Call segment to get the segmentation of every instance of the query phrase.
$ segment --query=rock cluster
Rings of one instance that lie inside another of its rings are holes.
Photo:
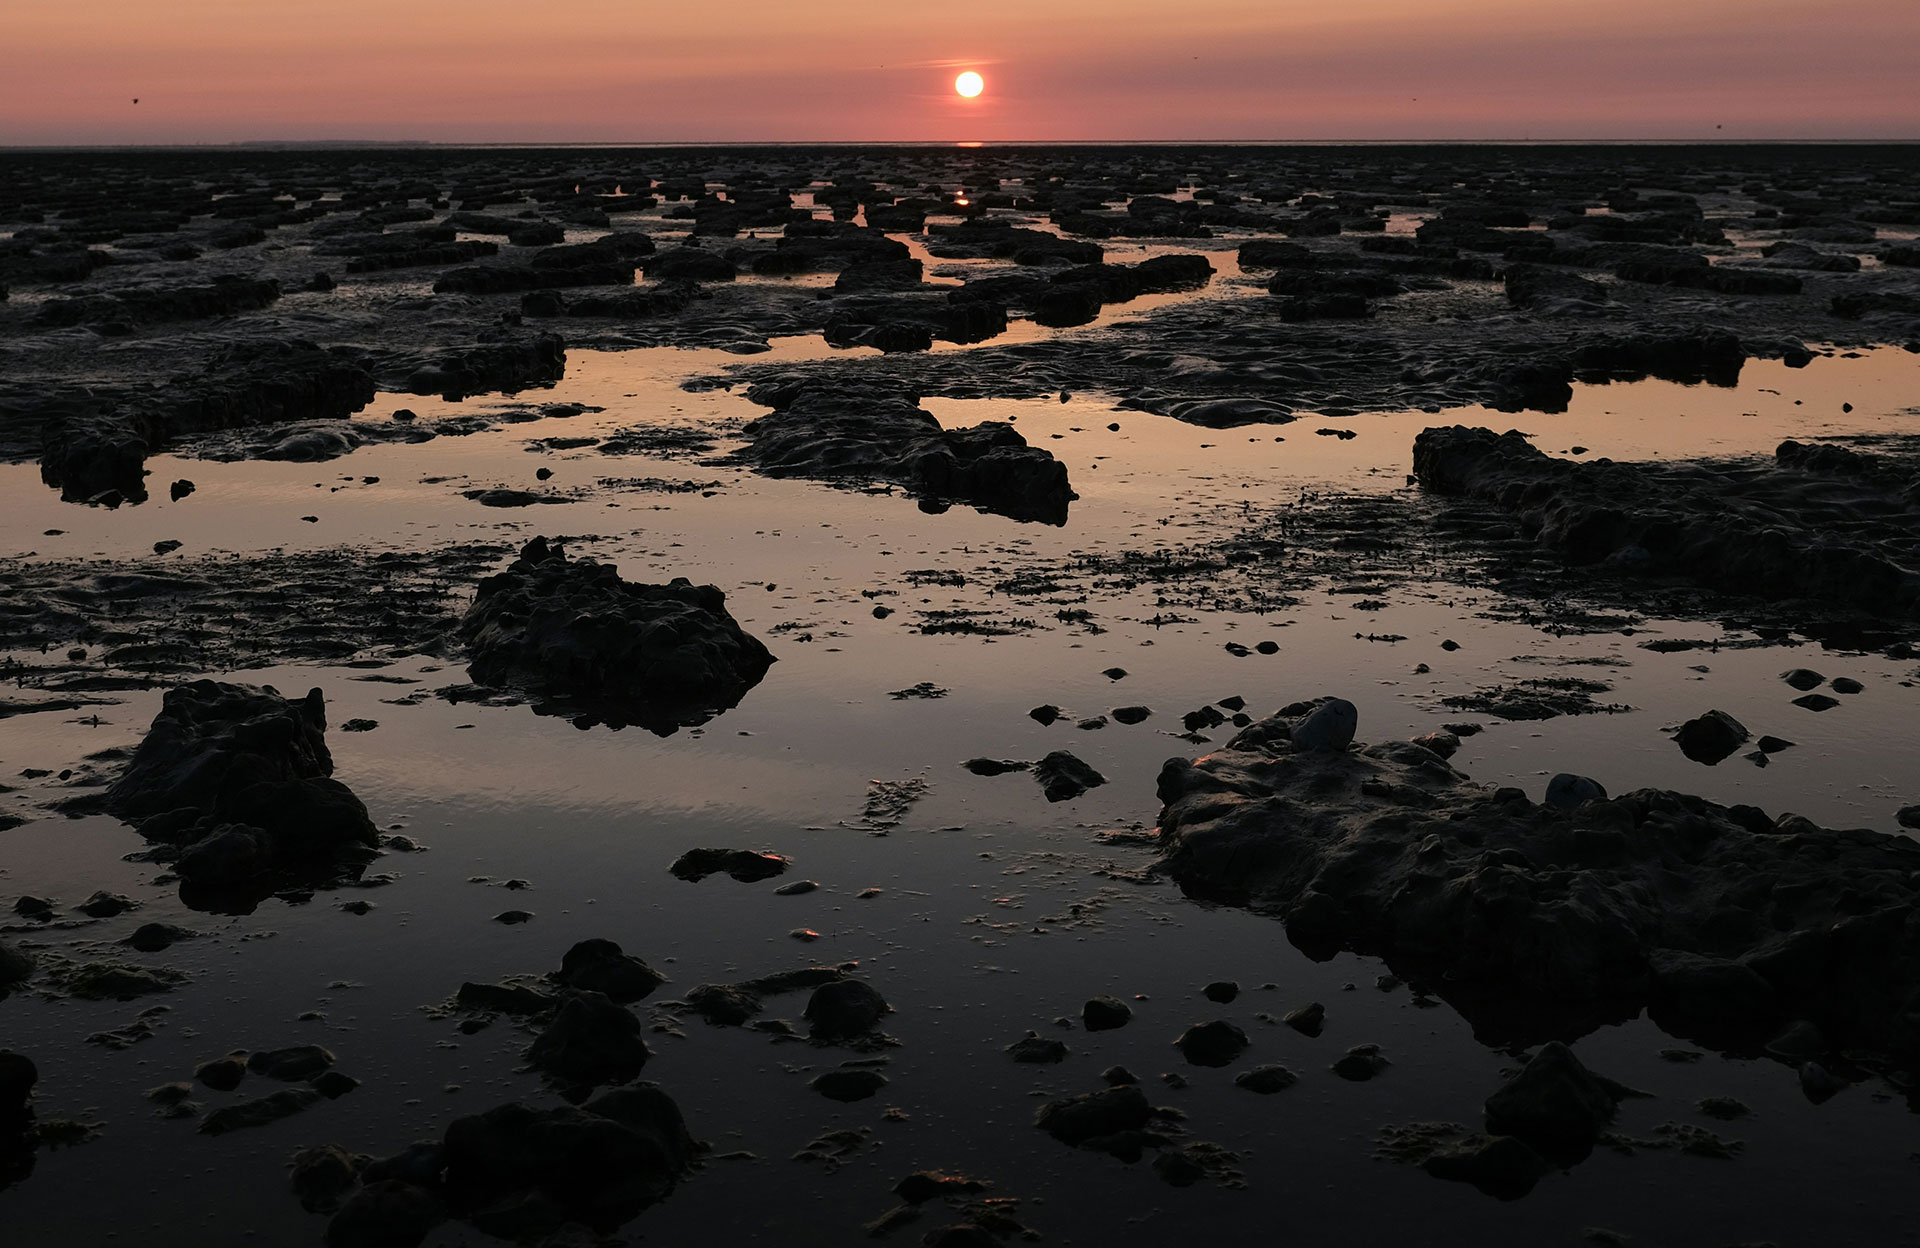
[[[1048,452],[1030,445],[1011,425],[990,421],[966,429],[948,430],[907,395],[863,386],[803,381],[755,385],[747,396],[774,412],[748,424],[743,431],[749,442],[734,457],[767,475],[856,482],[886,481],[903,485],[921,496],[924,505],[937,508],[953,500],[1016,519],[1064,525],[1069,503],[1077,497],[1069,485],[1067,469]]]
[[[1322,751],[1299,749],[1293,737],[1317,706],[1301,702],[1249,727],[1221,749],[1197,761],[1171,759],[1160,773],[1162,868],[1192,894],[1270,912],[1283,919],[1294,942],[1318,957],[1344,948],[1379,955],[1459,1008],[1488,1040],[1561,1038],[1648,1006],[1662,1028],[1711,1045],[1751,1044],[1793,1019],[1812,1020],[1835,1045],[1891,1052],[1901,1062],[1920,1060],[1920,844],[1878,832],[1821,828],[1804,819],[1649,788],[1608,799],[1598,787],[1561,784],[1558,803],[1536,803],[1518,789],[1477,785],[1422,745],[1404,742]]]
[[[1657,465],[1549,458],[1519,433],[1455,426],[1425,429],[1414,441],[1414,470],[1422,485],[1439,493],[1491,502],[1514,514],[1523,530],[1576,565],[1602,565],[1620,572],[1683,578],[1706,588],[1767,598],[1818,600],[1885,617],[1910,618],[1920,606],[1920,496],[1912,470],[1856,451],[1841,457],[1791,441],[1780,445],[1772,465],[1750,467],[1708,463]]]

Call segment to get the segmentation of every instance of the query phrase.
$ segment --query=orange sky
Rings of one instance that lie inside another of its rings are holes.
[[[970,0],[950,6],[877,4],[872,0],[733,0],[658,6],[623,0],[6,0],[0,27],[0,145],[350,138],[493,142],[1223,139],[1920,138],[1920,0],[1615,0],[1577,7],[1546,0],[1186,0]],[[950,86],[960,68],[978,68],[989,84],[979,101],[960,101]]]

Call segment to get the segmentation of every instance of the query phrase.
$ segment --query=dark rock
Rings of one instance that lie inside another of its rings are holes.
[[[1324,1028],[1326,1009],[1320,1002],[1313,1002],[1289,1011],[1280,1019],[1284,1024],[1305,1035],[1312,1037],[1320,1035]]]
[[[1122,1085],[1049,1102],[1036,1113],[1036,1126],[1062,1142],[1077,1146],[1146,1127],[1151,1110],[1144,1093],[1135,1084]]]
[[[1794,689],[1804,692],[1814,689],[1824,683],[1826,678],[1818,672],[1802,668],[1796,668],[1784,673],[1781,678]]]
[[[124,896],[96,890],[86,901],[75,907],[77,912],[96,918],[110,918],[135,907],[136,903]]]
[[[309,1086],[329,1100],[336,1100],[360,1087],[359,1081],[337,1070],[327,1070],[309,1080]]]
[[[829,1099],[848,1103],[870,1098],[890,1082],[876,1071],[865,1069],[837,1069],[815,1077],[808,1086]]]
[[[1816,1022],[1838,1045],[1865,1044],[1920,1055],[1920,1037],[1903,1020],[1919,950],[1904,918],[1920,901],[1920,848],[1906,839],[1862,831],[1828,831],[1796,817],[1775,820],[1750,807],[1726,808],[1683,794],[1646,790],[1565,810],[1531,803],[1517,790],[1478,786],[1419,747],[1391,742],[1336,756],[1292,752],[1284,716],[1255,724],[1201,762],[1169,761],[1159,779],[1164,870],[1195,896],[1251,905],[1285,919],[1291,939],[1320,954],[1346,948],[1416,960],[1448,1000],[1490,1034],[1538,1041],[1574,1026],[1555,1011],[1595,1024],[1651,1004],[1661,1025],[1729,1040],[1728,1031],[1777,1026],[1781,1009]],[[1520,997],[1525,1010],[1497,1005]]]
[[[1269,1063],[1237,1074],[1234,1081],[1237,1086],[1262,1095],[1269,1095],[1285,1090],[1298,1082],[1298,1076],[1284,1066]]]
[[[554,1018],[526,1050],[528,1065],[566,1083],[591,1085],[626,1082],[639,1074],[650,1055],[642,1037],[640,1021],[630,1011],[595,992],[574,992],[564,1000]]]
[[[237,1130],[264,1126],[303,1111],[322,1099],[320,1092],[306,1087],[283,1089],[268,1096],[223,1107],[207,1114],[201,1121],[198,1129],[202,1134],[221,1135]]]
[[[920,1205],[941,1197],[974,1195],[987,1190],[987,1185],[979,1181],[934,1171],[921,1171],[909,1175],[894,1186],[893,1192],[910,1205]]]
[[[293,702],[271,688],[202,681],[170,689],[147,735],[105,797],[107,809],[138,826],[143,836],[183,847],[174,868],[186,884],[217,893],[239,889],[263,897],[274,879],[292,873],[334,870],[369,859],[378,836],[364,806],[345,786],[330,778],[333,764],[324,741],[325,707],[318,689]]]
[[[1712,710],[1683,724],[1674,736],[1684,755],[1693,761],[1713,765],[1732,755],[1751,735],[1747,729],[1730,715],[1718,710]]]
[[[726,610],[723,592],[678,578],[666,586],[626,583],[612,566],[585,559],[570,562],[558,545],[535,537],[507,570],[482,581],[460,631],[470,654],[469,674],[479,684],[517,688],[587,710],[611,723],[636,722],[664,735],[684,724],[698,724],[733,705],[764,676],[774,659],[762,643],[742,631]]]
[[[873,1030],[881,1018],[892,1010],[881,994],[865,981],[845,979],[822,984],[812,992],[804,1014],[814,1038],[829,1041],[856,1038]]]
[[[1564,1044],[1555,1041],[1542,1047],[1513,1078],[1488,1098],[1485,1106],[1487,1130],[1493,1134],[1519,1137],[1545,1157],[1578,1160],[1586,1155],[1613,1120],[1619,1100],[1627,1093],[1618,1085],[1593,1075]]]
[[[1469,1183],[1498,1198],[1515,1199],[1528,1193],[1553,1167],[1519,1137],[1472,1135],[1445,1145],[1433,1151],[1422,1164],[1427,1173],[1439,1179]]]
[[[1138,724],[1151,716],[1152,712],[1149,708],[1142,706],[1128,706],[1113,709],[1110,713],[1114,720],[1124,725]]]
[[[609,1092],[580,1108],[536,1109],[512,1103],[450,1123],[444,1141],[446,1193],[455,1211],[469,1217],[537,1195],[557,1206],[562,1217],[603,1224],[618,1223],[670,1193],[698,1151],[673,1100],[651,1084]]]
[[[1382,1073],[1391,1064],[1381,1054],[1378,1045],[1364,1044],[1351,1048],[1331,1066],[1333,1073],[1346,1080],[1357,1082],[1367,1081]]]
[[[1792,700],[1792,704],[1817,713],[1826,711],[1840,705],[1839,701],[1825,694],[1813,693]]]
[[[290,1187],[308,1212],[333,1212],[359,1183],[358,1168],[354,1158],[339,1146],[330,1144],[300,1149],[295,1152],[289,1163]]]
[[[1607,800],[1605,787],[1590,778],[1566,773],[1559,773],[1550,779],[1544,795],[1544,804],[1557,809],[1573,810],[1588,802]]]
[[[38,1080],[38,1068],[29,1058],[12,1050],[0,1049],[0,1148],[4,1148],[4,1137],[17,1137],[25,1131],[34,1114],[31,1105],[33,1089]]]
[[[1007,1046],[1006,1051],[1016,1062],[1036,1064],[1053,1064],[1065,1060],[1069,1051],[1065,1043],[1057,1039],[1039,1036],[1036,1032],[1028,1031],[1024,1037]]]
[[[1564,314],[1569,311],[1592,309],[1609,302],[1608,291],[1601,284],[1552,266],[1527,264],[1510,264],[1503,275],[1507,298],[1514,307],[1532,309],[1551,315]]]
[[[1238,997],[1240,990],[1238,984],[1232,981],[1216,981],[1206,985],[1202,991],[1208,1000],[1218,1003],[1230,1003]]]
[[[1195,1065],[1214,1067],[1224,1066],[1235,1060],[1248,1046],[1249,1041],[1244,1031],[1236,1025],[1226,1020],[1216,1020],[1190,1026],[1175,1042],[1188,1062]]]
[[[1033,765],[1029,762],[1017,760],[999,760],[983,757],[966,760],[962,765],[972,774],[985,777],[995,776],[1011,772],[1028,770]]]
[[[643,260],[641,265],[650,281],[733,282],[737,272],[733,263],[725,257],[699,248],[680,247],[664,251],[657,251]]]
[[[8,942],[0,939],[0,993],[26,981],[33,973],[36,963],[32,956]]]
[[[907,396],[860,386],[776,380],[751,387],[748,398],[774,409],[772,413],[748,424],[743,432],[749,443],[732,457],[769,476],[859,482],[880,480],[901,484],[929,501],[953,500],[1019,520],[1064,524],[1073,494],[1065,467],[1047,451],[1030,446],[1011,425],[992,421],[966,429],[948,430]]]
[[[1336,753],[1343,751],[1352,743],[1357,727],[1357,708],[1351,703],[1339,698],[1327,698],[1290,729],[1290,736],[1294,749],[1307,752]]]
[[[1112,996],[1097,996],[1085,1002],[1082,1009],[1082,1024],[1087,1031],[1092,1032],[1116,1029],[1124,1026],[1132,1019],[1132,1010],[1126,1003]]]
[[[645,998],[666,981],[666,977],[638,958],[624,953],[619,945],[609,940],[589,939],[577,943],[568,950],[554,979],[572,989],[601,994],[619,1004],[628,1004]]]
[[[611,263],[589,264],[563,268],[536,268],[529,265],[474,265],[447,270],[435,281],[434,292],[442,294],[452,293],[478,295],[511,294],[548,288],[572,288],[594,286],[632,286],[637,265],[630,260]],[[434,393],[428,388],[414,393]]]
[[[1106,783],[1105,777],[1068,751],[1054,751],[1043,757],[1033,768],[1034,775],[1049,802],[1058,802],[1078,797],[1089,789]]]
[[[202,1063],[195,1070],[195,1078],[204,1085],[216,1091],[231,1091],[238,1087],[244,1078],[247,1070],[247,1061],[244,1055],[231,1055]]]
[[[1028,716],[1044,726],[1048,726],[1062,718],[1063,713],[1059,707],[1048,704],[1036,707],[1028,712]]]
[[[330,1051],[318,1045],[301,1045],[277,1050],[253,1052],[247,1061],[247,1069],[265,1077],[288,1082],[305,1081],[331,1067],[336,1059]]]
[[[392,1179],[367,1184],[346,1201],[330,1221],[326,1231],[326,1248],[416,1248],[447,1216],[439,1200],[430,1191]]]
[[[1425,429],[1415,440],[1414,469],[1422,485],[1441,494],[1477,499],[1507,510],[1539,542],[1578,566],[1603,565],[1689,580],[1705,588],[1771,599],[1802,598],[1897,618],[1908,618],[1920,604],[1920,574],[1898,561],[1905,531],[1894,517],[1911,514],[1912,504],[1891,485],[1850,478],[1840,483],[1801,471],[1806,449],[1791,441],[1777,448],[1772,471],[1724,473],[1709,465],[1578,462],[1548,458],[1518,433],[1453,427]],[[1755,524],[1748,516],[1756,507],[1768,512],[1767,524]],[[1841,528],[1834,517],[1849,516]]]
[[[776,877],[784,873],[790,864],[784,857],[766,852],[710,848],[695,848],[684,853],[669,866],[670,873],[681,879],[696,882],[712,874],[725,873],[737,881],[749,883]]]
[[[502,983],[488,984],[469,981],[462,983],[455,996],[455,1002],[462,1010],[520,1016],[544,1014],[556,1007],[556,998],[548,993],[521,985]]]

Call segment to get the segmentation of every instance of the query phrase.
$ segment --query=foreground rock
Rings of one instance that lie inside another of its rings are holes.
[[[459,631],[470,653],[469,674],[479,684],[516,689],[614,726],[635,722],[665,736],[680,726],[699,724],[736,704],[765,674],[774,659],[759,640],[745,633],[726,610],[724,593],[712,586],[694,586],[681,577],[664,586],[625,582],[614,567],[588,559],[569,560],[558,544],[535,537],[505,571],[482,581]]]
[[[375,1160],[332,1146],[302,1150],[294,1160],[295,1189],[309,1208],[337,1208],[325,1235],[329,1248],[414,1248],[444,1221],[457,1220],[486,1235],[524,1242],[543,1240],[571,1222],[607,1235],[671,1193],[707,1149],[691,1137],[676,1102],[650,1083],[608,1093],[582,1106],[542,1109],[515,1102],[451,1122],[441,1141],[420,1144],[392,1157]]]
[[[288,700],[272,688],[201,680],[169,690],[147,736],[104,797],[106,810],[136,825],[142,836],[166,846],[189,904],[213,908],[231,903],[247,907],[288,879],[314,881],[357,872],[375,855],[376,831],[365,807],[344,784],[331,778],[333,763],[325,742],[326,719],[324,699],[317,688],[300,700]]]
[[[1347,949],[1386,956],[1399,972],[1449,999],[1490,1040],[1562,1038],[1649,1006],[1662,1028],[1720,1047],[1753,1043],[1791,1017],[1812,1020],[1838,1045],[1885,1051],[1910,1064],[1920,1052],[1920,844],[1866,830],[1825,830],[1794,814],[1773,818],[1750,806],[1723,807],[1689,795],[1648,789],[1565,807],[1534,803],[1520,790],[1474,784],[1431,751],[1411,743],[1387,743],[1335,753],[1298,751],[1290,734],[1315,705],[1303,702],[1250,726],[1220,750],[1196,762],[1169,760],[1159,777],[1163,869],[1191,894],[1271,912],[1284,920],[1293,941],[1317,957]]]
[[[1518,1137],[1546,1158],[1569,1161],[1584,1159],[1613,1120],[1618,1102],[1633,1094],[1618,1084],[1591,1073],[1565,1045],[1556,1042],[1545,1045],[1522,1069],[1486,1101],[1486,1125],[1491,1134]]]
[[[1415,440],[1414,469],[1423,486],[1441,493],[1491,502],[1513,513],[1523,530],[1576,565],[1596,565],[1637,576],[1677,577],[1714,590],[1774,599],[1808,599],[1884,617],[1911,619],[1920,605],[1920,497],[1912,465],[1839,447],[1783,442],[1770,466],[1712,463],[1622,464],[1603,459],[1588,463],[1550,458],[1517,433],[1455,426],[1425,429]]]
[[[1069,503],[1078,497],[1069,486],[1066,467],[1043,449],[1033,447],[1009,424],[989,421],[966,429],[946,430],[912,398],[896,392],[824,382],[786,380],[759,384],[747,391],[750,400],[775,409],[742,430],[750,442],[734,456],[769,476],[900,484],[921,496],[925,508],[937,509],[956,501],[1019,520],[1064,524]]]

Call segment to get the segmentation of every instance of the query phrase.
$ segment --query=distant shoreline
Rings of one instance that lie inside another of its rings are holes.
[[[540,150],[861,149],[991,148],[1004,149],[1087,148],[1098,147],[1153,149],[1184,147],[1227,148],[1485,148],[1489,147],[1612,148],[1853,148],[1920,146],[1920,137],[1859,139],[1510,139],[1286,139],[1264,140],[1223,139],[1157,140],[971,140],[933,139],[909,141],[813,140],[755,140],[590,142],[444,142],[425,140],[253,140],[222,143],[0,144],[0,154],[117,152],[484,151]]]

